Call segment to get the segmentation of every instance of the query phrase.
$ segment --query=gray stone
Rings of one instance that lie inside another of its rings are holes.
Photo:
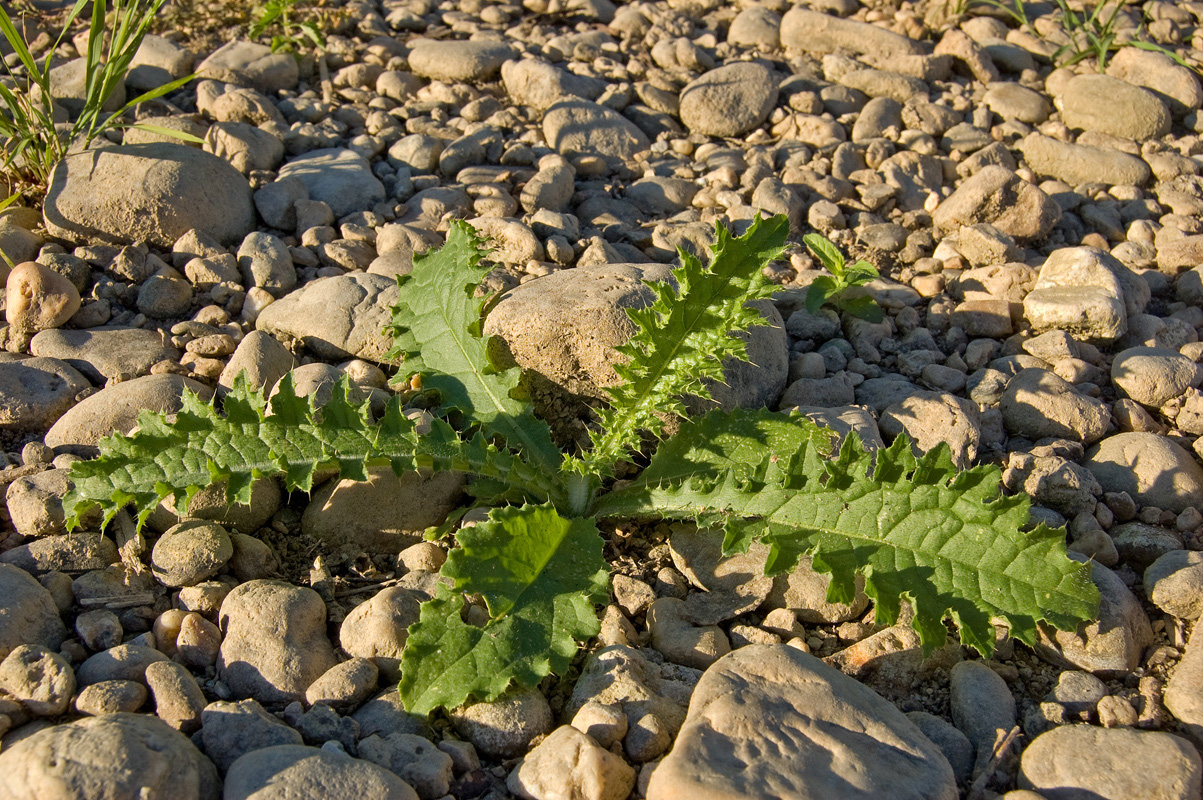
[[[744,7],[732,21],[727,34],[727,42],[731,44],[758,48],[763,51],[777,50],[781,45],[780,32],[782,20],[780,15],[766,7],[758,5]]]
[[[991,165],[982,168],[960,185],[955,192],[940,204],[933,213],[933,223],[938,230],[954,233],[963,226],[984,222],[1019,240],[1040,240],[1049,234],[1060,219],[1061,213],[1059,206],[1038,187],[1021,179],[1012,171],[1002,166]]]
[[[256,320],[256,327],[280,339],[298,340],[320,357],[332,360],[343,360],[356,357],[381,362],[392,343],[381,331],[391,320],[390,306],[397,302],[397,288],[395,279],[366,273],[353,273],[318,280],[308,283],[265,308]]]
[[[385,199],[384,185],[373,175],[366,159],[352,150],[336,148],[325,148],[311,151],[293,159],[280,168],[277,179],[282,180],[292,177],[300,179],[307,189],[310,199],[327,203],[333,211],[337,219],[355,212],[369,210],[377,203]]]
[[[299,76],[298,62],[292,53],[273,53],[269,46],[242,40],[234,40],[216,50],[196,67],[197,77],[256,89],[261,92],[270,92],[294,89]]]
[[[419,620],[419,599],[407,588],[395,586],[383,589],[367,601],[354,608],[345,618],[340,628],[339,638],[342,649],[352,656],[370,659],[390,681],[400,680],[400,660],[408,633],[407,628]]]
[[[1002,677],[987,665],[979,661],[962,661],[953,666],[949,674],[950,709],[954,725],[966,735],[975,748],[979,764],[988,761],[1001,738],[1015,726],[1017,717],[1015,700]]]
[[[971,776],[975,761],[975,748],[966,735],[942,718],[922,711],[906,713],[907,718],[917,726],[923,734],[937,746],[949,762],[958,781],[965,781]]]
[[[0,362],[0,428],[18,431],[41,431],[50,427],[75,404],[77,395],[91,386],[87,379],[68,364],[55,358],[39,357],[28,359]],[[41,333],[58,333],[55,329]]]
[[[46,536],[12,548],[0,554],[0,562],[8,563],[35,574],[56,570],[73,572],[103,569],[119,560],[117,549],[113,541],[97,533],[78,533]]]
[[[199,752],[187,737],[155,717],[123,713],[91,717],[41,730],[5,748],[0,755],[0,769],[7,778],[0,786],[0,798],[7,800],[68,800],[72,798],[105,798],[109,800],[218,800],[222,797],[221,782],[211,761]]]
[[[1108,532],[1121,559],[1129,566],[1138,572],[1142,572],[1161,556],[1173,551],[1183,550],[1183,543],[1181,534],[1175,530],[1157,525],[1151,525],[1137,521],[1131,521],[1113,526]]]
[[[550,732],[554,726],[553,714],[546,698],[536,689],[512,688],[496,701],[470,703],[449,713],[453,727],[460,736],[473,744],[478,751],[494,757],[510,758],[525,753],[534,738]]]
[[[376,800],[418,800],[418,796],[410,786],[392,773],[370,762],[354,758],[340,752],[297,745],[279,745],[253,750],[235,762],[226,774],[223,800],[288,800],[301,797],[372,798]]]
[[[436,800],[448,795],[453,777],[453,759],[424,737],[403,733],[392,733],[384,736],[374,735],[362,738],[358,746],[361,757],[389,770],[408,783],[417,793],[421,800]]]
[[[284,702],[303,699],[307,687],[337,662],[325,630],[326,607],[316,591],[273,580],[257,580],[239,585],[223,600],[219,622],[226,631],[217,664],[218,675],[237,698],[251,697],[262,702]]]
[[[75,677],[71,667],[62,656],[40,645],[20,645],[11,651],[0,663],[0,688],[9,697],[17,701],[31,714],[38,716],[57,716],[66,712],[76,687]]]
[[[976,456],[981,439],[978,409],[968,400],[944,393],[919,391],[911,394],[900,402],[889,406],[880,416],[879,425],[883,434],[893,437],[906,432],[913,440],[913,447],[919,453],[927,452],[944,442],[950,448],[953,462],[960,467],[968,467]]]
[[[233,546],[227,531],[219,525],[200,521],[187,521],[172,527],[156,540],[151,555],[151,569],[157,580],[165,586],[174,587],[192,586],[214,575],[223,568],[233,555]]]
[[[255,217],[250,186],[242,175],[222,159],[198,149],[174,143],[155,143],[90,150],[68,156],[53,170],[43,210],[48,232],[69,241],[99,240],[116,245],[142,241],[167,249],[188,230],[198,229],[227,244],[240,240],[254,228]]]
[[[245,700],[238,702],[215,701],[204,708],[201,715],[202,727],[202,740],[205,751],[223,774],[244,754],[260,748],[289,744],[302,745],[302,737],[300,733],[264,710],[256,700]]]
[[[1106,433],[1111,417],[1103,401],[1080,394],[1067,382],[1049,370],[1031,368],[1022,370],[1008,382],[999,406],[1007,431],[1013,435],[1021,435],[1033,439],[1049,437],[1068,438],[1088,444],[1098,440]]]
[[[572,727],[566,725],[560,727],[531,751],[507,779],[507,789],[526,800],[543,800],[547,798],[573,798],[577,800],[623,800],[631,793],[637,774],[622,758],[601,747],[588,736]]]
[[[1158,557],[1144,572],[1143,581],[1148,598],[1160,609],[1179,618],[1193,620],[1203,615],[1203,553],[1187,550],[1173,550]]]
[[[538,110],[546,109],[568,96],[574,96],[591,101],[596,100],[606,89],[606,81],[597,78],[577,75],[537,59],[525,59],[505,62],[500,69],[501,78],[507,93],[515,103],[528,106]]]
[[[1107,64],[1106,74],[1148,90],[1167,104],[1172,116],[1183,117],[1200,107],[1203,102],[1203,86],[1192,70],[1177,64],[1165,53],[1145,50],[1134,47],[1122,47],[1112,55]]]
[[[654,772],[646,793],[648,800],[707,799],[725,797],[764,798],[788,796],[795,798],[869,797],[882,798],[924,797],[951,800],[957,797],[956,782],[948,762],[933,743],[895,707],[868,688],[808,654],[784,645],[753,645],[733,652],[708,670],[693,693],[688,716],[673,749]]]
[[[1192,631],[1183,657],[1170,677],[1164,692],[1163,700],[1165,707],[1183,726],[1186,733],[1197,746],[1203,743],[1203,651],[1194,640],[1203,637],[1198,631],[1203,630],[1203,626],[1196,625]]]
[[[27,572],[9,564],[0,564],[0,595],[6,599],[0,606],[0,656],[7,657],[12,650],[22,645],[38,645],[57,651],[67,634],[52,595]]]
[[[30,351],[37,356],[59,359],[69,364],[93,382],[99,385],[114,377],[138,377],[147,375],[153,365],[164,360],[177,361],[181,355],[179,350],[164,343],[163,338],[156,331],[117,326],[108,326],[82,330],[45,330],[34,336],[30,344]]]
[[[184,665],[171,661],[160,661],[148,665],[145,672],[145,679],[155,705],[156,716],[177,730],[190,734],[200,729],[202,713],[206,705],[205,696],[195,678]]]
[[[1154,347],[1137,347],[1124,350],[1115,357],[1111,369],[1112,382],[1128,397],[1143,405],[1158,408],[1173,399],[1182,396],[1188,389],[1196,387],[1203,381],[1203,370],[1193,361],[1169,349]]]
[[[560,101],[548,108],[543,117],[543,131],[548,144],[565,156],[573,157],[584,155],[602,156],[613,167],[632,160],[636,154],[648,148],[649,142],[644,133],[630,121],[611,109],[586,100],[570,99]]]
[[[496,41],[464,40],[451,40],[437,41],[427,40],[416,44],[409,55],[409,65],[414,74],[436,80],[450,82],[481,82],[496,76],[502,65],[514,56],[514,51],[509,45]]]
[[[1140,141],[1161,136],[1169,132],[1171,120],[1165,105],[1150,92],[1115,77],[1095,73],[1079,75],[1066,84],[1059,99],[1063,120],[1068,127],[1100,132],[1122,138]]]
[[[1189,506],[1196,506],[1203,490],[1203,469],[1188,452],[1168,439],[1157,434],[1144,432],[1128,432],[1109,436],[1089,451],[1083,465],[1090,470],[1106,492],[1126,492],[1141,505],[1149,505],[1179,513]]]
[[[405,712],[397,687],[393,685],[383,690],[353,713],[351,717],[359,724],[361,739],[376,734],[406,733],[431,738],[435,736],[424,717],[419,717]]]
[[[725,632],[715,624],[705,625],[694,625],[686,618],[685,601],[670,597],[664,597],[655,601],[647,612],[647,625],[652,638],[652,645],[670,661],[699,669],[704,669],[732,650]]]
[[[131,61],[125,79],[126,86],[137,94],[156,88],[188,74],[192,69],[194,57],[191,52],[169,40],[153,34],[148,34],[142,40],[141,45]]]
[[[1050,800],[1126,800],[1138,797],[1150,800],[1198,800],[1203,769],[1199,755],[1187,740],[1168,733],[1124,728],[1105,729],[1088,725],[1072,725],[1055,728],[1038,736],[1023,752],[1018,779],[1020,787],[1035,790]]]
[[[282,297],[293,289],[297,283],[297,276],[289,250],[283,241],[272,235],[259,232],[251,232],[243,241],[237,253],[238,263],[243,279],[243,286],[249,288],[253,286],[265,289],[276,298]]]
[[[168,661],[167,656],[152,647],[135,644],[121,644],[92,655],[77,668],[76,676],[81,687],[105,681],[132,681],[145,685],[145,671],[148,665],[157,661]]]
[[[776,103],[777,87],[772,72],[762,65],[750,62],[737,62],[724,65],[708,72],[692,81],[680,93],[680,118],[692,133],[708,136],[731,137],[746,133],[762,124]]]
[[[1151,172],[1147,163],[1137,157],[1109,148],[1067,143],[1033,132],[1020,141],[1018,146],[1029,166],[1035,173],[1058,179],[1073,186],[1088,183],[1101,183],[1109,185],[1142,185],[1150,179]]]
[[[227,390],[232,388],[238,375],[244,374],[249,387],[259,390],[265,390],[274,386],[285,374],[296,366],[296,361],[292,354],[272,336],[260,330],[254,330],[243,337],[218,379],[218,386]]]
[[[882,27],[849,19],[844,19],[801,6],[794,6],[782,18],[780,33],[782,47],[789,49],[798,49],[816,53],[829,53],[842,50],[879,57],[894,55],[921,55],[922,49],[918,42]]]
[[[1140,663],[1144,649],[1153,643],[1153,633],[1147,616],[1137,599],[1119,577],[1106,567],[1096,562],[1091,564],[1093,581],[1099,589],[1101,603],[1097,620],[1080,624],[1075,632],[1055,630],[1043,623],[1039,624],[1039,638],[1035,649],[1039,655],[1054,664],[1083,669],[1105,678],[1120,676],[1137,668]],[[1076,553],[1069,553],[1074,560],[1087,561],[1086,557]]]
[[[67,533],[62,502],[70,487],[67,470],[52,469],[17,479],[10,483],[5,494],[5,503],[14,529],[24,537],[37,538]]]
[[[371,660],[364,658],[353,658],[335,665],[306,689],[306,702],[312,705],[323,704],[340,711],[350,710],[358,706],[368,698],[376,688],[379,674],[379,670]]]
[[[133,713],[139,711],[145,704],[150,693],[142,683],[126,680],[105,680],[85,686],[76,697],[74,705],[77,713],[90,716],[100,716],[121,713]]]
[[[182,393],[187,389],[206,400],[212,396],[212,390],[198,382],[175,375],[149,375],[144,377],[110,386],[74,406],[50,428],[45,437],[46,446],[85,456],[95,456],[97,441],[113,432],[128,433],[137,425],[137,417],[141,409],[170,414],[182,409]]]

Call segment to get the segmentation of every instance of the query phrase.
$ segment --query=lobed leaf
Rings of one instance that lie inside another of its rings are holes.
[[[865,576],[865,590],[875,601],[878,621],[889,625],[897,619],[903,597],[915,608],[913,624],[927,650],[943,641],[946,614],[960,627],[962,641],[988,656],[995,646],[991,618],[1004,617],[1016,639],[1033,645],[1039,619],[1065,630],[1098,615],[1098,593],[1089,577],[1089,567],[1067,559],[1063,533],[1041,526],[1027,532],[1029,498],[999,496],[999,470],[991,465],[957,471],[945,445],[916,459],[907,436],[899,436],[891,447],[870,454],[851,433],[833,459],[827,459],[804,417],[748,410],[729,415],[717,411],[684,426],[670,447],[657,452],[647,470],[634,483],[599,500],[596,513],[691,518],[705,525],[727,514],[741,522],[728,526],[728,547],[757,538],[771,545],[767,571],[773,574],[793,569],[802,554],[812,555],[814,568],[830,575],[829,600],[846,602],[853,597],[855,574]]]
[[[444,247],[423,255],[415,255],[413,273],[398,280],[400,291],[391,326],[395,342],[391,356],[405,355],[403,376],[420,373],[423,387],[438,390],[443,409],[457,409],[479,425],[486,436],[500,436],[513,447],[519,448],[531,462],[557,472],[562,456],[551,437],[549,426],[534,416],[530,404],[513,396],[518,387],[520,369],[498,370],[489,355],[488,342],[481,334],[484,299],[472,295],[490,269],[480,265],[482,254],[478,237],[468,224],[458,221],[452,223]]]
[[[609,571],[602,555],[602,540],[593,519],[561,517],[549,504],[493,509],[488,521],[457,532],[460,548],[452,551],[442,573],[454,580],[454,591],[441,585],[434,600],[423,604],[418,624],[411,626],[402,659],[401,699],[409,713],[426,714],[435,707],[454,708],[473,696],[484,701],[498,698],[512,683],[531,688],[550,673],[563,674],[578,649],[578,642],[596,635],[600,629],[593,605],[606,601]],[[483,628],[462,621],[463,592],[483,594],[491,617]]]
[[[656,434],[664,428],[664,414],[684,415],[681,394],[707,395],[704,380],[723,381],[722,360],[731,357],[747,360],[745,342],[733,334],[765,323],[758,309],[746,307],[748,301],[769,297],[777,289],[761,274],[764,267],[782,253],[789,227],[786,217],[758,218],[743,236],[734,237],[723,226],[716,226],[716,240],[709,265],[680,249],[681,266],[671,272],[676,282],[646,282],[657,297],[650,307],[626,310],[638,330],[626,344],[616,348],[628,361],[614,366],[624,383],[606,389],[613,401],[598,412],[600,423],[592,435],[593,451],[571,466],[582,473],[606,474],[617,460],[627,457],[639,443],[642,430]]]
[[[213,405],[186,391],[182,409],[170,423],[162,414],[142,411],[137,432],[129,436],[117,434],[101,441],[99,458],[73,464],[70,476],[73,485],[63,502],[69,527],[76,527],[85,511],[96,506],[102,510],[106,525],[119,510],[132,502],[137,509],[139,529],[159,502],[170,497],[184,510],[196,491],[224,480],[228,502],[249,503],[253,481],[266,476],[282,476],[287,489],[308,491],[319,468],[337,467],[342,477],[365,481],[369,467],[388,465],[398,474],[421,467],[469,471],[488,476],[516,496],[546,500],[555,489],[554,482],[519,457],[496,448],[479,436],[466,441],[444,421],[435,419],[428,430],[420,434],[394,397],[378,423],[372,416],[368,400],[358,405],[348,400],[349,380],[339,380],[331,400],[317,410],[311,397],[297,397],[290,373],[281,381],[277,394],[267,401],[262,392],[249,389],[241,374],[223,404],[224,416]]]

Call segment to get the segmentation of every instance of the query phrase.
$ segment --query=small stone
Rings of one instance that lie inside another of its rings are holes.
[[[680,117],[691,132],[707,136],[731,137],[746,133],[764,122],[776,102],[777,92],[776,83],[771,72],[764,66],[750,62],[738,62],[725,65],[704,74],[690,83],[680,93]]]
[[[648,628],[651,633],[653,646],[671,661],[704,670],[732,649],[726,634],[716,625],[694,626],[685,617],[685,601],[670,597],[657,599],[647,611]]]
[[[1105,729],[1087,725],[1072,725],[1056,728],[1038,736],[1023,752],[1018,781],[1022,788],[1033,789],[1045,796],[1091,796],[1116,800],[1139,797],[1151,800],[1185,800],[1199,797],[1202,768],[1199,755],[1186,740],[1168,733],[1121,728]]]
[[[1150,92],[1113,76],[1097,74],[1078,75],[1067,83],[1059,98],[1063,121],[1070,127],[1099,132],[1122,138],[1140,141],[1161,136],[1169,132],[1171,123],[1170,116],[1164,104]]]
[[[620,742],[627,732],[628,724],[626,716],[622,708],[617,705],[591,701],[585,703],[572,718],[571,726],[586,734],[604,748],[608,748],[616,742]]]
[[[370,697],[376,688],[378,669],[371,660],[363,658],[353,658],[331,668],[307,688],[305,696],[307,704],[323,703],[340,710],[349,710],[357,707]]]
[[[1111,369],[1111,378],[1116,387],[1133,400],[1149,407],[1158,408],[1173,399],[1182,396],[1187,390],[1198,386],[1203,379],[1203,372],[1196,363],[1172,350],[1156,347],[1136,347],[1124,350],[1115,357]]]
[[[39,645],[22,645],[12,650],[0,664],[0,690],[19,703],[31,714],[38,716],[57,716],[63,714],[68,708],[76,686],[75,677],[71,667],[63,657]]]
[[[1122,433],[1106,438],[1088,452],[1084,464],[1106,492],[1126,492],[1140,504],[1178,512],[1197,503],[1203,488],[1203,470],[1189,453],[1168,439],[1153,433],[1132,432]]]
[[[1143,575],[1143,581],[1148,598],[1160,609],[1179,618],[1190,620],[1198,619],[1203,613],[1203,553],[1178,549],[1162,554],[1146,568]]]
[[[1106,433],[1110,417],[1106,405],[1099,400],[1080,394],[1068,383],[1049,370],[1032,368],[1022,370],[1008,382],[999,406],[1007,432],[1035,439],[1049,437],[1068,438],[1088,444],[1097,440]]]
[[[604,749],[586,735],[571,726],[561,726],[525,756],[525,760],[507,777],[507,788],[515,794],[528,800],[624,800],[635,785],[636,773],[623,759]]]
[[[147,699],[149,693],[143,684],[127,680],[105,680],[83,687],[75,701],[75,708],[78,713],[93,716],[135,712],[143,706]]]
[[[254,750],[241,758],[231,766],[225,778],[224,797],[230,800],[275,797],[321,797],[372,798],[376,800],[419,800],[412,788],[394,774],[370,762],[354,758],[342,753],[300,745],[278,745]]]
[[[449,713],[453,726],[458,734],[471,743],[480,751],[491,756],[509,758],[524,753],[534,738],[550,732],[554,725],[551,709],[541,691],[528,689],[512,689],[496,701],[471,703]]]
[[[302,745],[302,737],[300,733],[267,712],[255,700],[246,700],[237,703],[218,701],[207,705],[201,712],[201,736],[205,751],[222,773],[226,772],[238,758],[251,751],[262,748],[288,744]]]
[[[196,680],[185,667],[170,660],[148,664],[145,674],[146,682],[154,701],[157,716],[176,730],[190,734],[200,729],[203,711],[206,706],[205,696]]]
[[[232,557],[234,550],[229,535],[221,525],[201,521],[189,521],[173,526],[156,541],[151,556],[151,568],[157,580],[164,585],[172,587],[192,586],[216,574]]]
[[[436,800],[447,795],[450,790],[453,777],[453,759],[424,737],[403,733],[393,733],[386,736],[374,735],[363,738],[358,744],[361,757],[391,771],[411,786],[422,800]]]
[[[963,661],[953,666],[949,674],[950,707],[954,725],[967,736],[976,749],[978,762],[983,763],[989,759],[999,739],[1014,727],[1017,717],[1015,701],[1002,677],[987,665],[979,661]]]
[[[35,262],[24,262],[14,267],[7,277],[5,317],[10,326],[31,335],[39,331],[60,327],[79,310],[81,303],[79,292],[70,281],[49,267]]]

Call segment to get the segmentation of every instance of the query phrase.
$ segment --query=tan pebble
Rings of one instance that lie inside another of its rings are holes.
[[[177,609],[171,609],[159,615],[154,622],[152,628],[155,638],[157,649],[169,657],[175,654],[177,650],[177,638],[180,632],[181,625],[188,612]]]
[[[213,665],[216,661],[221,642],[221,634],[219,628],[196,612],[187,615],[182,621],[176,643],[179,659],[183,663],[192,667],[201,668]]]
[[[135,712],[144,704],[148,696],[147,690],[141,683],[125,680],[105,680],[85,687],[76,698],[76,709],[79,713],[89,715],[99,715],[124,712]]]
[[[6,318],[9,324],[20,330],[33,332],[60,327],[80,309],[81,301],[79,293],[68,279],[46,266],[33,262],[23,262],[12,269],[6,281]]]

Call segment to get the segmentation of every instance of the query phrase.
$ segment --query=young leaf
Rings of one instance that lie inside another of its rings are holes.
[[[828,300],[839,291],[839,286],[835,278],[821,275],[815,278],[807,288],[805,306],[808,313],[814,316]]]
[[[880,274],[876,267],[864,260],[859,260],[844,269],[844,282],[850,286],[859,286],[879,278]]]
[[[792,570],[801,554],[811,554],[815,568],[830,575],[829,599],[851,600],[856,573],[866,577],[866,591],[875,601],[878,622],[892,624],[905,596],[915,609],[914,626],[928,650],[944,640],[943,617],[950,614],[960,628],[962,641],[988,656],[994,649],[993,617],[1006,618],[1012,636],[1031,645],[1036,639],[1036,621],[1043,620],[1066,630],[1098,614],[1098,591],[1090,581],[1088,566],[1070,561],[1065,554],[1064,533],[1041,526],[1025,533],[1029,503],[1027,496],[999,496],[1000,471],[992,465],[957,471],[944,445],[917,459],[905,434],[886,450],[867,453],[853,433],[848,436],[835,459],[824,461],[812,439],[795,430],[810,424],[799,418],[757,410],[727,415],[717,411],[684,426],[672,448],[656,453],[645,473],[630,485],[598,501],[597,512],[712,520],[717,511],[760,522],[759,538],[771,545],[769,572]]]
[[[482,254],[476,233],[465,222],[452,222],[444,247],[427,254],[415,256],[412,274],[399,280],[400,292],[391,323],[396,343],[390,355],[405,355],[402,375],[421,374],[423,388],[438,389],[443,409],[459,409],[488,436],[501,435],[511,446],[519,448],[528,459],[548,470],[558,470],[562,458],[546,424],[534,416],[529,403],[513,398],[521,372],[516,368],[497,372],[488,354],[487,340],[481,336],[483,300],[472,295],[490,268],[479,266]]]
[[[585,474],[607,474],[617,460],[626,457],[639,442],[641,431],[659,432],[664,427],[664,413],[684,414],[680,394],[706,394],[703,380],[723,381],[722,361],[730,356],[746,360],[745,342],[731,334],[765,323],[760,311],[745,306],[751,300],[768,297],[777,289],[764,278],[761,270],[781,253],[788,233],[788,220],[782,215],[766,219],[758,218],[743,236],[735,237],[719,225],[709,266],[682,250],[679,254],[683,266],[672,270],[676,286],[666,282],[647,282],[657,295],[652,306],[626,312],[638,328],[634,336],[617,350],[629,360],[614,367],[624,382],[607,390],[613,402],[598,412],[601,421],[593,435],[593,451],[571,466]]]
[[[171,496],[183,509],[198,490],[225,479],[228,502],[248,503],[253,482],[259,477],[282,475],[287,489],[309,490],[318,467],[337,466],[345,478],[366,479],[368,467],[390,465],[397,474],[423,466],[475,471],[502,482],[522,495],[545,500],[556,486],[549,477],[508,452],[500,452],[478,436],[465,443],[447,423],[435,419],[429,432],[419,435],[394,398],[379,423],[373,422],[368,400],[358,406],[347,400],[348,381],[338,382],[331,400],[317,411],[310,397],[296,397],[289,373],[269,402],[262,393],[248,389],[241,374],[223,404],[225,416],[190,392],[184,394],[183,408],[169,424],[161,414],[142,411],[138,432],[127,437],[118,434],[101,441],[99,458],[73,464],[70,477],[73,484],[63,503],[69,527],[76,527],[84,510],[99,506],[106,522],[131,501],[137,507],[139,528],[158,503]]]
[[[867,294],[855,297],[841,298],[839,305],[843,310],[857,317],[873,323],[878,323],[884,321],[884,313],[873,298]]]
[[[593,606],[605,601],[608,585],[607,565],[602,555],[602,540],[592,519],[564,519],[549,505],[493,509],[488,521],[460,531],[456,537],[462,547],[452,551],[442,573],[455,581],[455,592],[441,586],[435,599],[423,605],[418,623],[411,627],[402,659],[402,677],[399,688],[404,706],[410,713],[425,714],[436,707],[455,708],[472,696],[485,701],[498,698],[513,682],[531,688],[549,673],[563,674],[578,649],[577,642],[595,636],[600,628]],[[491,618],[483,628],[462,621],[463,592],[484,594]]]
[[[820,234],[812,233],[803,236],[803,242],[826,269],[834,275],[840,275],[844,265],[844,256],[830,240]]]

